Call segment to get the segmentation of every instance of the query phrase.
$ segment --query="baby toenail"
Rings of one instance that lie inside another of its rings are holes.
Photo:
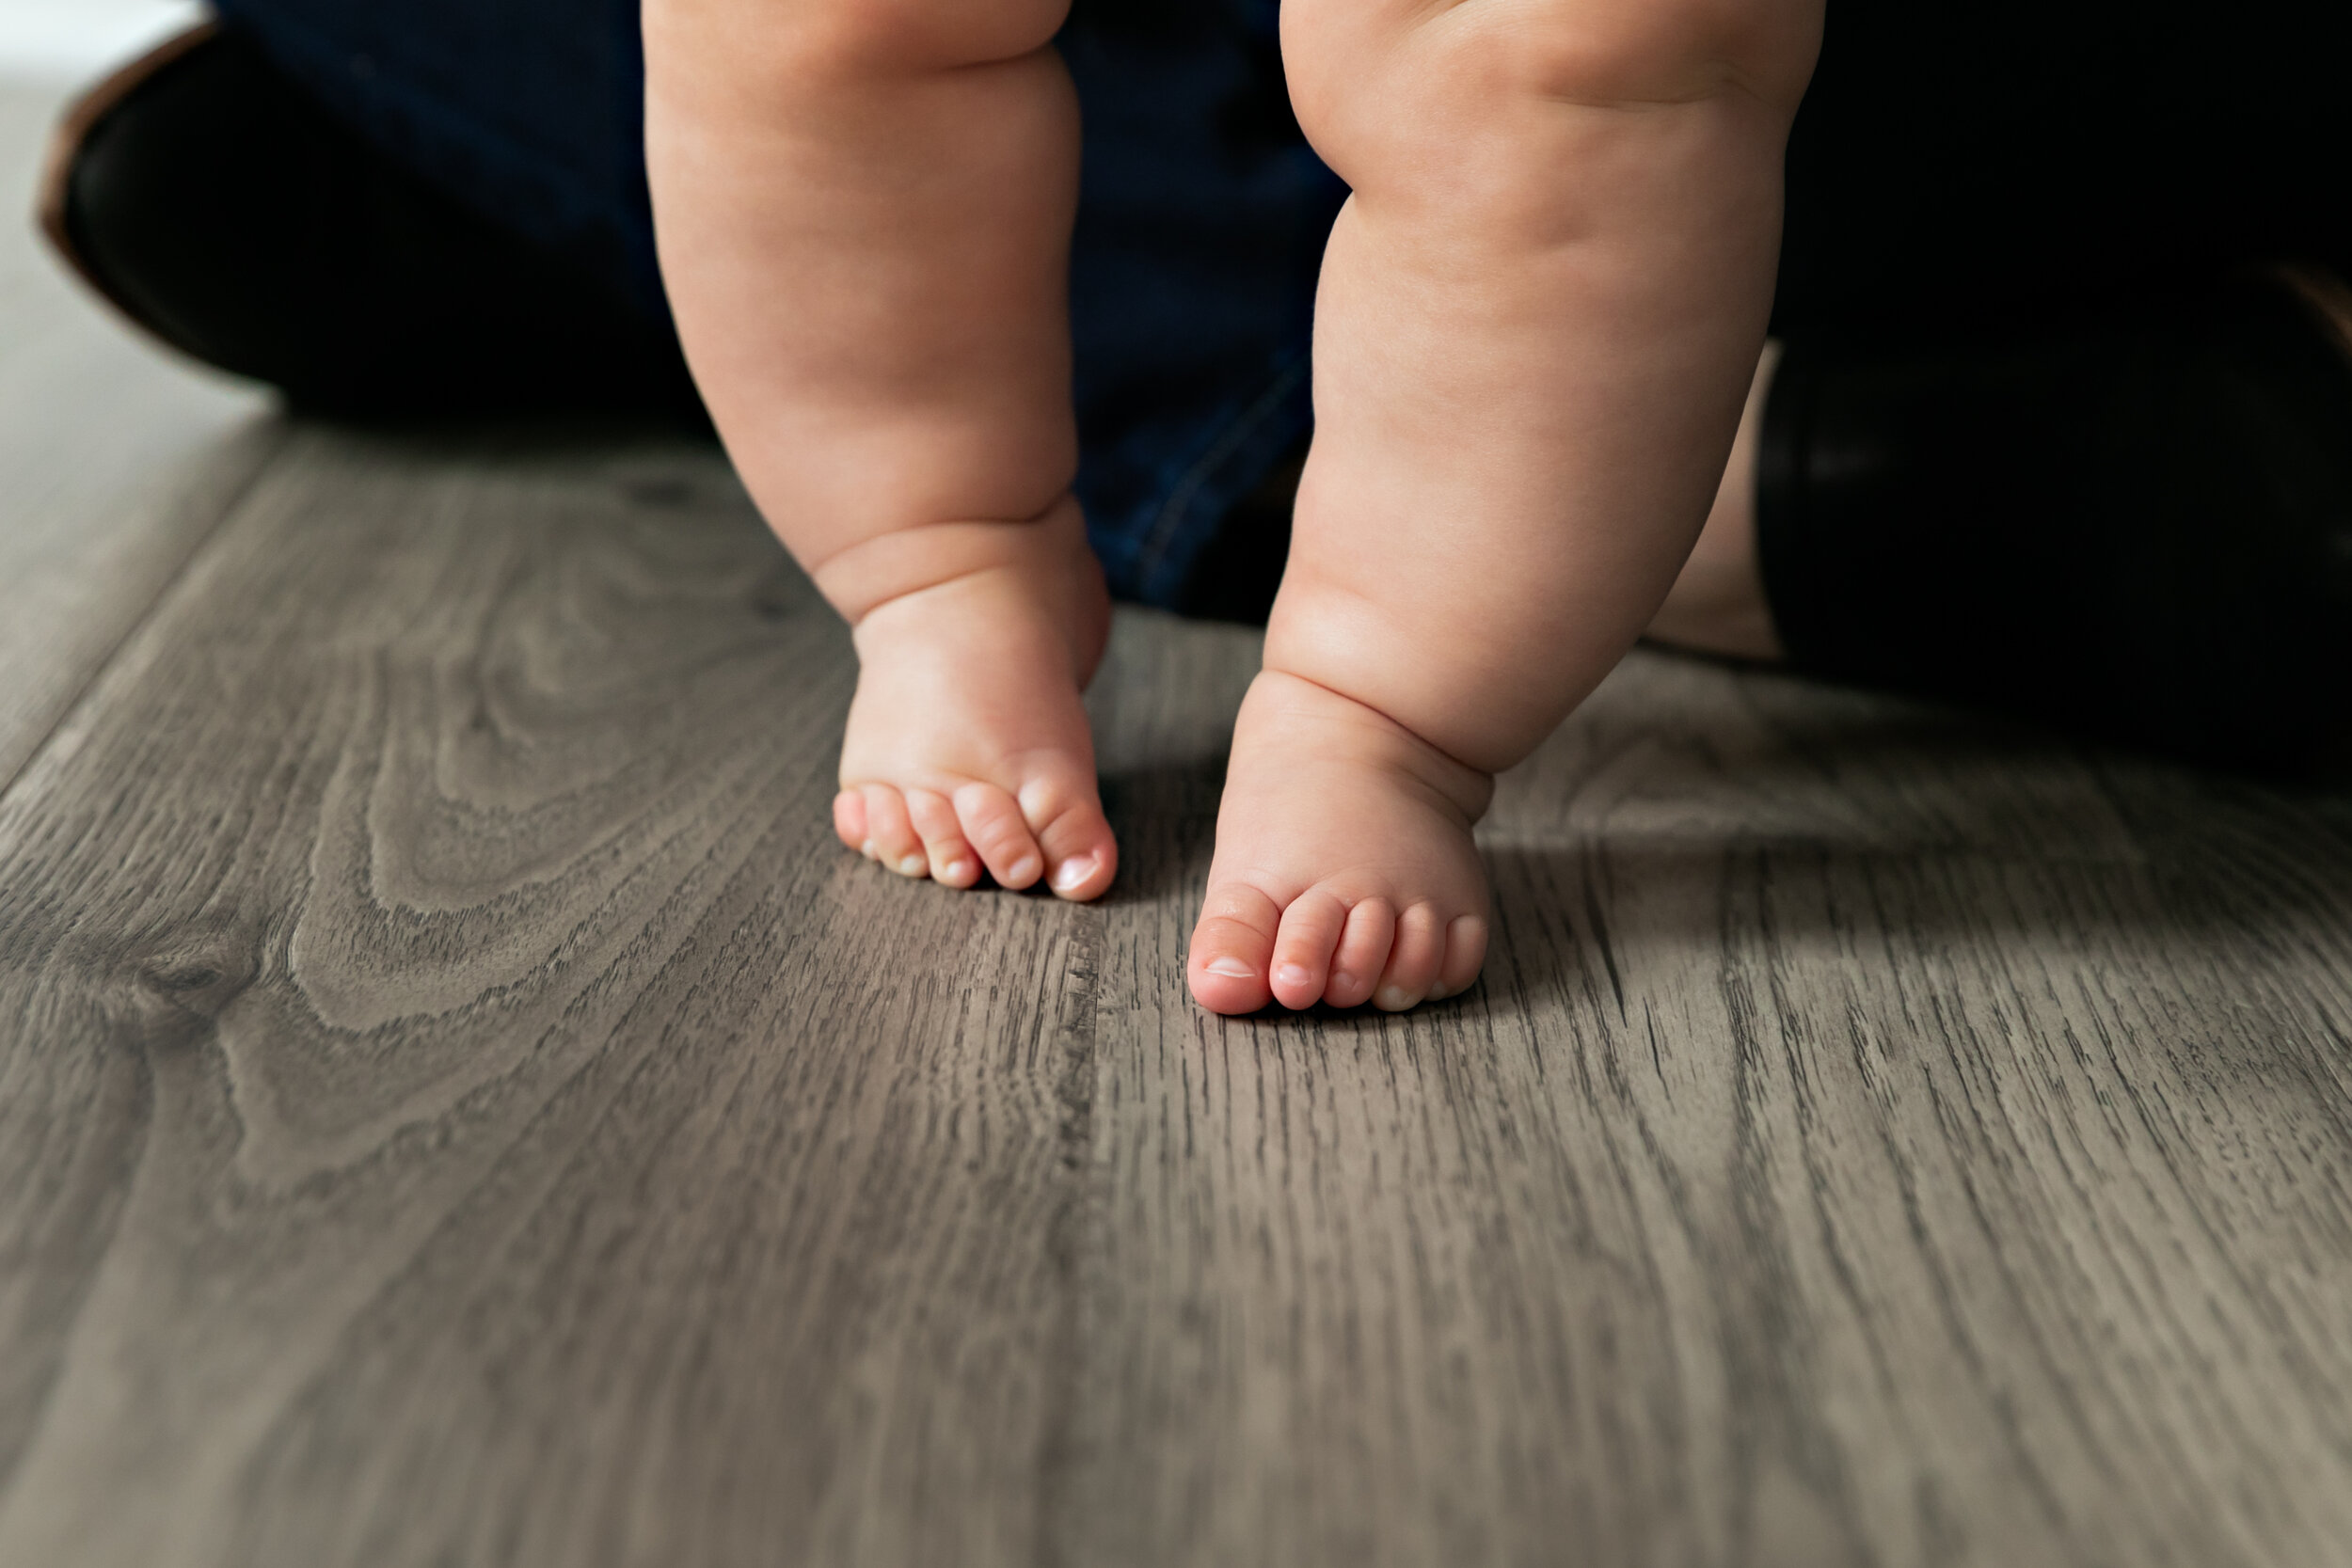
[[[1053,885],[1057,891],[1067,891],[1079,885],[1090,876],[1096,864],[1095,858],[1089,855],[1066,861],[1055,873]]]
[[[873,841],[869,837],[861,844],[860,852],[864,857],[869,860],[878,859],[877,849]]]
[[[928,865],[925,858],[919,855],[910,855],[901,859],[898,863],[898,868],[901,874],[912,878],[921,875]]]
[[[970,869],[969,863],[960,859],[948,862],[943,869],[943,875],[949,879],[960,880],[969,874]]]
[[[1412,998],[1403,988],[1391,986],[1381,989],[1375,1000],[1377,1006],[1384,1010],[1398,1011],[1412,1006]]]
[[[1311,983],[1313,976],[1311,971],[1305,966],[1295,963],[1287,963],[1278,967],[1275,974],[1276,980],[1281,983],[1294,986],[1302,986]]]
[[[1032,856],[1025,856],[1007,869],[1007,881],[1012,885],[1025,885],[1037,877],[1040,871],[1039,862]]]
[[[1249,965],[1236,958],[1223,957],[1209,962],[1205,967],[1207,972],[1224,976],[1243,979],[1253,978],[1256,973]]]

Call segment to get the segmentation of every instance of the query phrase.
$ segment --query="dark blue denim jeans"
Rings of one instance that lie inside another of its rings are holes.
[[[1086,146],[1071,287],[1082,458],[1078,485],[1096,548],[1119,595],[1172,606],[1229,509],[1305,437],[1310,426],[1307,354],[1314,280],[1325,238],[1345,190],[1306,146],[1286,108],[1272,0],[1081,0],[1058,40],[1081,94]],[[636,0],[224,0],[222,8],[314,91],[391,153],[478,208],[596,270],[649,311],[662,310],[642,156],[642,65]]]
[[[1822,60],[1792,140],[1776,331],[1896,330],[1908,319],[2111,300],[2136,285],[2298,255],[2342,263],[2352,258],[2352,97],[2340,79],[2352,49],[2352,7],[2342,0],[2240,0],[2224,12],[2174,0],[1833,0]],[[1343,188],[1309,150],[1288,110],[1276,35],[1277,0],[1080,0],[1058,41],[1082,98],[1086,152],[1071,284],[1084,499],[1095,546],[1120,595],[1174,606],[1230,511],[1310,429],[1307,352],[1314,276]],[[389,152],[489,215],[576,258],[651,312],[662,311],[644,184],[637,0],[219,0],[292,72]]]

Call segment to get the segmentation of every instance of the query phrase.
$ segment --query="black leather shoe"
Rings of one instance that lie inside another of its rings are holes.
[[[2273,771],[2337,762],[2352,732],[2352,345],[2303,290],[2270,276],[2133,306],[2106,320],[1961,335],[1941,342],[1817,339],[1788,342],[1768,399],[1759,480],[1758,547],[1767,595],[1793,667],[1809,673],[1945,697],[2217,765]]]
[[[377,152],[295,87],[244,34],[209,24],[173,40],[94,88],[68,116],[54,145],[42,201],[43,227],[73,269],[136,323],[198,360],[277,385],[298,407],[358,418],[581,409],[697,416],[699,409],[671,327],[609,289],[587,269],[500,229]]]

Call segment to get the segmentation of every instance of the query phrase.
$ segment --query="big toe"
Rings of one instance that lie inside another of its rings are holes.
[[[1193,936],[1187,968],[1188,986],[1197,1001],[1205,1008],[1224,1015],[1256,1012],[1274,999],[1269,971],[1282,911],[1270,896],[1246,883],[1228,883],[1211,889]]]

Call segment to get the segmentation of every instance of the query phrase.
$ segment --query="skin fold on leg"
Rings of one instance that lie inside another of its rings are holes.
[[[1659,610],[1709,514],[1759,361],[1777,252],[1785,140],[1819,46],[1819,0],[1469,0],[1442,8],[1398,0],[1291,0],[1283,14],[1285,55],[1301,126],[1353,191],[1327,250],[1314,336],[1317,429],[1297,499],[1291,560],[1268,627],[1265,668],[1245,703],[1187,978],[1198,1000],[1221,1013],[1363,999],[1391,1009],[1462,990],[1478,972],[1489,918],[1486,881],[1470,834],[1498,771],[1525,756],[1610,670]],[[1381,913],[1392,913],[1395,936],[1369,976]]]
[[[1092,898],[1111,883],[1117,851],[1100,806],[1081,694],[1107,637],[1108,601],[1070,489],[1076,460],[1065,281],[1078,169],[1077,103],[1052,43],[1068,0],[647,0],[647,160],[664,277],[691,369],[737,467],[773,530],[853,627],[862,670],[846,733],[834,825],[844,843],[899,873],[968,888],[985,872],[1010,888],[1044,881],[1064,897]]]

